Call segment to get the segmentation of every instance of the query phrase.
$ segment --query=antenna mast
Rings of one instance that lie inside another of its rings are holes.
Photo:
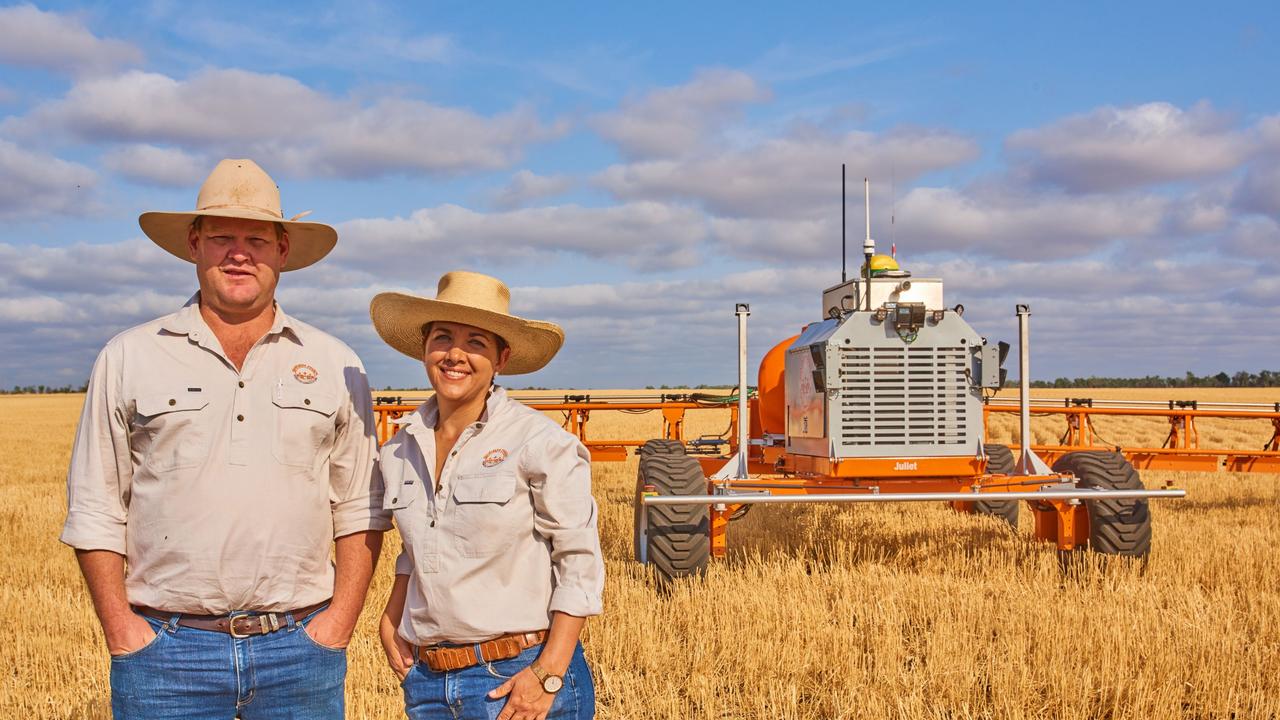
[[[864,271],[864,278],[866,286],[866,310],[871,312],[871,285],[870,281],[871,275],[871,261],[875,251],[875,244],[871,236],[870,221],[869,180],[864,177],[864,201],[866,225],[866,235],[863,248],[865,258]]]
[[[846,208],[847,204],[846,195],[845,164],[842,163],[842,251],[842,283],[847,282],[847,274],[846,270],[847,266],[846,254],[847,240],[847,229]]]

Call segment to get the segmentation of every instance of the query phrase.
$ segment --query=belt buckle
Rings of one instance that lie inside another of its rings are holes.
[[[263,613],[256,616],[259,625],[257,632],[250,631],[243,634],[237,633],[235,629],[235,620],[240,619],[254,620],[255,616],[245,615],[229,616],[228,631],[233,638],[242,639],[257,635],[265,635],[273,632],[279,629],[279,625],[274,613]]]
[[[241,634],[237,633],[235,624],[238,619],[251,617],[247,615],[233,615],[228,617],[228,632],[232,638],[241,639],[251,637],[253,633],[249,633]]]

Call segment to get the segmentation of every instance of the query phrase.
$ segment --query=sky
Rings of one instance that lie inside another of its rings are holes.
[[[990,340],[1016,341],[1015,303],[1031,305],[1032,378],[1203,374],[1280,368],[1280,11],[1271,3],[582,3],[183,3],[179,2],[0,4],[0,386],[82,384],[102,344],[124,329],[176,310],[195,291],[194,267],[158,249],[136,225],[140,212],[193,210],[200,183],[221,157],[252,157],[279,183],[286,217],[307,210],[339,232],[338,248],[318,265],[282,276],[278,299],[286,312],[342,338],[360,354],[375,387],[424,386],[423,368],[381,343],[368,320],[368,302],[380,291],[433,295],[441,274],[462,268],[498,276],[512,288],[512,313],[562,324],[567,343],[546,370],[506,380],[512,386],[591,388],[735,383],[737,302],[750,303],[749,363],[820,315],[821,291],[841,280],[841,164],[847,164],[851,272],[863,233],[862,177],[871,179],[871,234],[915,276],[943,278],[946,304],[964,304],[966,320]]]

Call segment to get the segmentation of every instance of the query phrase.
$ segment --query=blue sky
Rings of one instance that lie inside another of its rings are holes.
[[[1180,374],[1275,368],[1280,294],[1280,14],[1268,4],[1221,3],[768,5],[755,3],[318,5],[152,3],[0,5],[0,385],[82,383],[98,349],[114,333],[178,307],[194,288],[192,268],[151,245],[136,227],[140,211],[191,209],[199,183],[221,157],[254,157],[280,182],[286,215],[306,210],[339,228],[339,248],[317,267],[284,276],[280,298],[287,311],[341,336],[362,355],[375,385],[422,385],[422,370],[378,341],[367,321],[367,301],[383,289],[432,295],[440,273],[460,267],[496,274],[513,287],[515,312],[562,323],[569,338],[550,368],[510,384],[581,387],[730,383],[735,372],[733,303],[752,303],[751,360],[817,316],[821,290],[839,279],[839,167],[849,164],[851,237],[861,236],[861,177],[872,177],[873,234],[917,275],[943,277],[948,304],[963,302],[972,325],[993,339],[1014,339],[1013,304],[1033,306],[1033,376]]]

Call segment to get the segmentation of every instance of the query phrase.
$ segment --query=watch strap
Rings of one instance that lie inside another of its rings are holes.
[[[562,676],[553,674],[547,671],[540,666],[536,660],[529,665],[530,669],[538,679],[545,692],[554,693],[559,691],[563,684],[563,680]],[[554,678],[559,681],[558,685],[553,691],[547,688],[547,682],[549,678]]]

